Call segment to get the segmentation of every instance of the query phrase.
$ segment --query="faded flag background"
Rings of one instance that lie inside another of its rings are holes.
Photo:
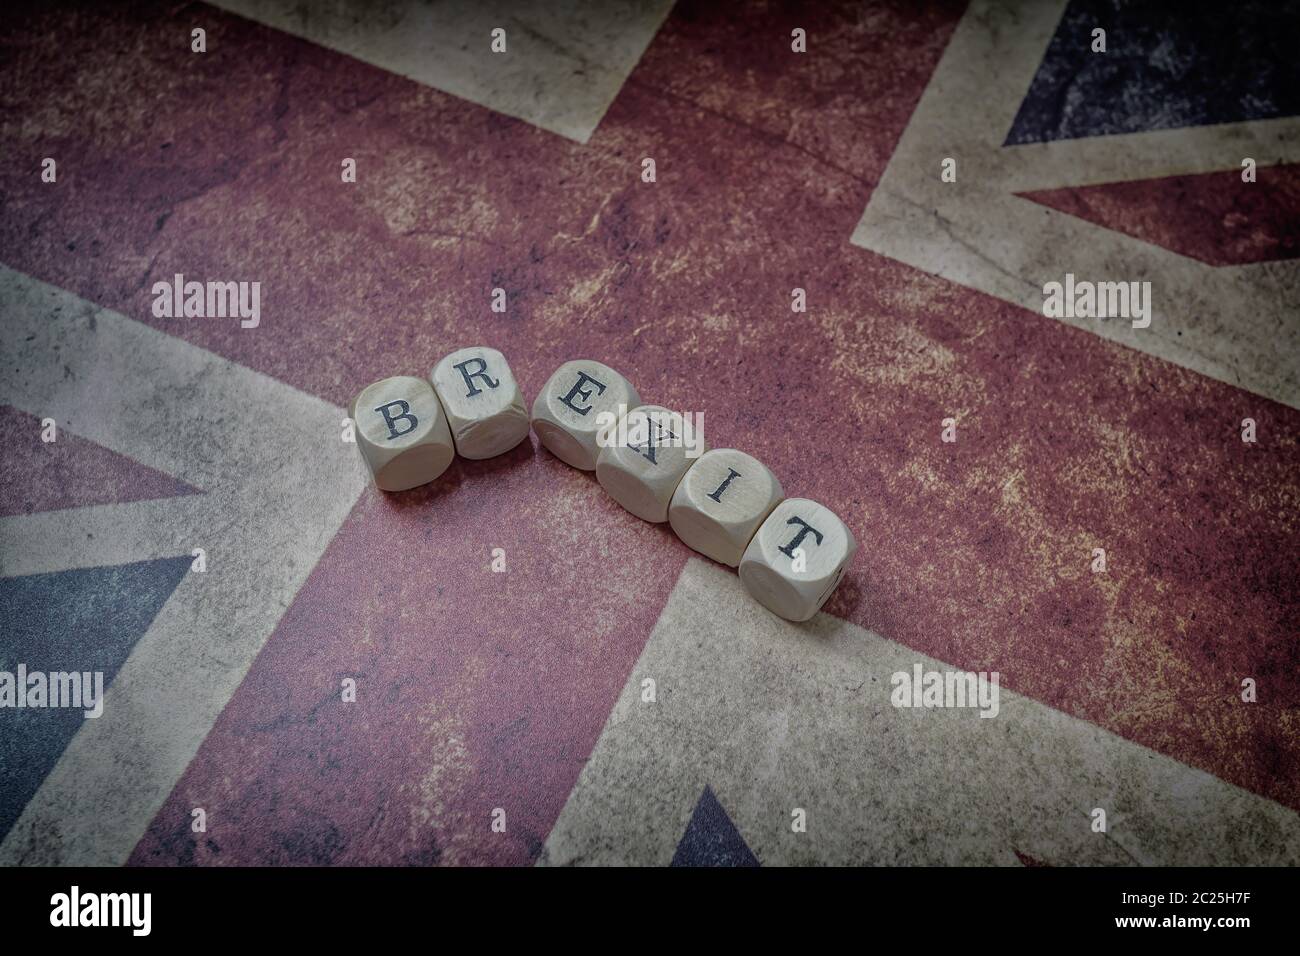
[[[0,864],[1268,864],[1300,862],[1300,361],[1300,7],[1293,3],[721,3],[630,0],[561,4],[237,1],[211,4],[10,4],[0,30],[0,668],[103,671],[105,713],[0,709]],[[504,351],[529,400],[562,361],[590,356],[625,373],[646,401],[704,415],[706,440],[758,456],[792,494],[825,502],[855,531],[862,550],[820,616],[803,626],[780,622],[748,598],[736,576],[622,510],[597,484],[530,441],[497,460],[459,461],[436,483],[399,495],[377,492],[341,431],[348,401],[376,378],[426,372],[451,350],[477,343]],[[1000,673],[1000,713],[892,707],[890,677],[914,667]],[[152,287],[175,276],[261,283],[260,320],[155,317]],[[1043,315],[1043,288],[1066,278],[1151,283],[1151,323]]]

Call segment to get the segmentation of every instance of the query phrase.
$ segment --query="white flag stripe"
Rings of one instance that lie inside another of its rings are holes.
[[[1215,135],[1183,130],[1062,142],[1036,148],[1001,146],[1059,19],[1064,2],[1022,5],[976,0],[962,18],[852,237],[855,244],[1042,314],[1044,285],[1069,273],[1094,281],[1151,281],[1152,289],[1151,325],[1138,330],[1125,320],[1057,319],[1143,352],[1291,406],[1300,408],[1300,324],[1283,320],[1300,312],[1300,262],[1269,262],[1267,282],[1241,281],[1261,270],[1220,269],[1012,195],[1029,187],[1064,186],[1088,180],[1085,163],[1106,156],[1096,175],[1101,180],[1153,178],[1188,171],[1182,142],[1203,143]],[[1284,136],[1283,142],[1258,159],[1264,165],[1296,152],[1300,122],[1261,124],[1259,137],[1271,130]],[[957,181],[944,183],[939,173],[945,157],[957,159]],[[1241,158],[1234,148],[1216,168],[1237,168]],[[1155,143],[1168,143],[1161,165]],[[1223,144],[1241,130],[1218,133]],[[1060,181],[1051,178],[1059,165]]]
[[[185,575],[108,688],[103,716],[84,723],[0,846],[0,864],[114,865],[124,863],[365,486],[365,476],[354,447],[339,440],[343,410],[185,342],[0,266],[1,341],[7,366],[18,368],[17,393],[25,410],[75,422],[80,435],[203,488],[205,495],[129,506],[63,510],[53,519],[66,527],[51,534],[51,522],[34,516],[3,523],[6,573],[86,566],[72,546],[78,532],[120,538],[94,553],[113,561],[155,558],[168,540],[178,543],[174,555],[205,547],[208,570]],[[110,525],[113,518],[147,517],[155,526],[148,530]]]
[[[591,0],[530,6],[496,0],[412,0],[386,3],[381,14],[367,0],[349,0],[327,4],[304,4],[291,0],[216,0],[217,6],[509,116],[585,144],[671,9],[672,0]],[[494,29],[505,30],[506,52],[494,54],[490,46]]]
[[[981,718],[975,709],[897,709],[890,703],[892,673],[952,668],[824,613],[802,626],[781,621],[750,600],[735,575],[695,558],[684,569],[544,849],[541,864],[668,864],[705,786],[711,787],[762,864],[1016,864],[1016,851],[1050,864],[1230,865],[1300,863],[1300,818],[1289,809],[1028,698],[1002,689],[996,718]],[[1092,832],[1093,809],[1106,810],[1108,833]],[[792,832],[792,811],[807,811],[807,832]],[[642,680],[656,681],[656,703],[642,702]]]
[[[1153,178],[1217,172],[1229,170],[1240,174],[1242,158],[1254,158],[1261,169],[1269,166],[1300,162],[1300,118],[1287,117],[1274,119],[1046,142],[1009,145],[1002,150],[1002,164],[990,167],[988,184],[1008,193],[1097,185]]]
[[[218,496],[204,495],[102,505],[0,517],[0,578],[47,573],[187,555],[203,542],[217,544],[211,530],[224,524],[223,515],[230,514],[229,503]]]

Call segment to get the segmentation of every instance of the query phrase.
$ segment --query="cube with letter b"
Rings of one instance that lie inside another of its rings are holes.
[[[366,386],[352,404],[348,413],[355,423],[356,444],[378,487],[385,491],[403,491],[431,481],[443,473],[455,457],[454,446],[447,419],[432,386],[425,379],[408,376],[394,376]]]

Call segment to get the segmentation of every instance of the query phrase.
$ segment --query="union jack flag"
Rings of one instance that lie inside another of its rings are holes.
[[[1,27],[0,251],[0,669],[103,671],[104,712],[0,708],[0,864],[1295,864],[1300,858],[1300,68],[1296,3],[1170,4],[1091,0],[757,4],[620,0],[553,4],[231,0],[215,5],[16,4]],[[777,473],[787,493],[826,502],[854,532],[862,549],[821,615],[792,626],[749,600],[736,576],[622,510],[596,483],[529,441],[496,460],[458,460],[438,482],[398,495],[376,491],[343,433],[347,404],[366,383],[394,374],[424,375],[447,352],[477,343],[503,351],[529,399],[562,361],[591,356],[627,374],[646,402],[705,413],[708,442],[747,450]],[[893,707],[889,678],[915,668],[999,673],[1000,713]],[[1044,315],[1043,288],[1066,278],[1150,283],[1151,323]],[[260,283],[260,321],[155,315],[150,288],[174,277]]]

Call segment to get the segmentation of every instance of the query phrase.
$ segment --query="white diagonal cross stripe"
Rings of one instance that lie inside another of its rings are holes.
[[[1249,155],[1263,165],[1300,161],[1300,119],[1291,118],[1003,147],[1002,143],[1060,19],[1064,1],[1022,4],[975,0],[962,18],[854,233],[853,243],[1042,314],[1044,283],[1062,280],[1065,272],[1100,280],[1152,282],[1151,327],[1137,330],[1127,322],[1076,318],[1059,319],[1104,337],[1293,407],[1300,403],[1300,261],[1214,267],[1016,196],[1016,192],[1234,169]],[[958,161],[957,183],[941,182],[940,163],[950,156]]]
[[[7,370],[0,384],[0,403],[10,404],[201,489],[201,495],[0,518],[0,575],[15,576],[189,554],[194,546],[206,548],[207,572],[185,575],[106,691],[104,716],[84,723],[0,846],[0,864],[121,865],[131,852],[366,484],[354,447],[340,440],[341,409],[154,329],[0,266],[0,354]]]
[[[1002,689],[998,716],[982,719],[976,709],[897,709],[890,703],[891,675],[920,663],[929,671],[949,667],[823,612],[806,625],[784,623],[750,600],[736,576],[696,558],[687,563],[545,847],[540,864],[669,864],[703,789],[710,786],[762,864],[1017,864],[1016,851],[1049,864],[1231,865],[1300,863],[1300,817],[1292,810],[1042,704]],[[655,680],[657,701],[642,702],[642,680]],[[1106,810],[1107,832],[1093,832],[1092,811]],[[806,811],[807,832],[792,831],[795,808]]]
[[[585,144],[668,13],[673,0],[602,0],[524,5],[494,0],[425,0],[385,4],[382,12],[365,0],[312,5],[286,0],[215,0],[218,6],[419,82]],[[505,30],[506,52],[493,53],[490,46],[493,30]]]

